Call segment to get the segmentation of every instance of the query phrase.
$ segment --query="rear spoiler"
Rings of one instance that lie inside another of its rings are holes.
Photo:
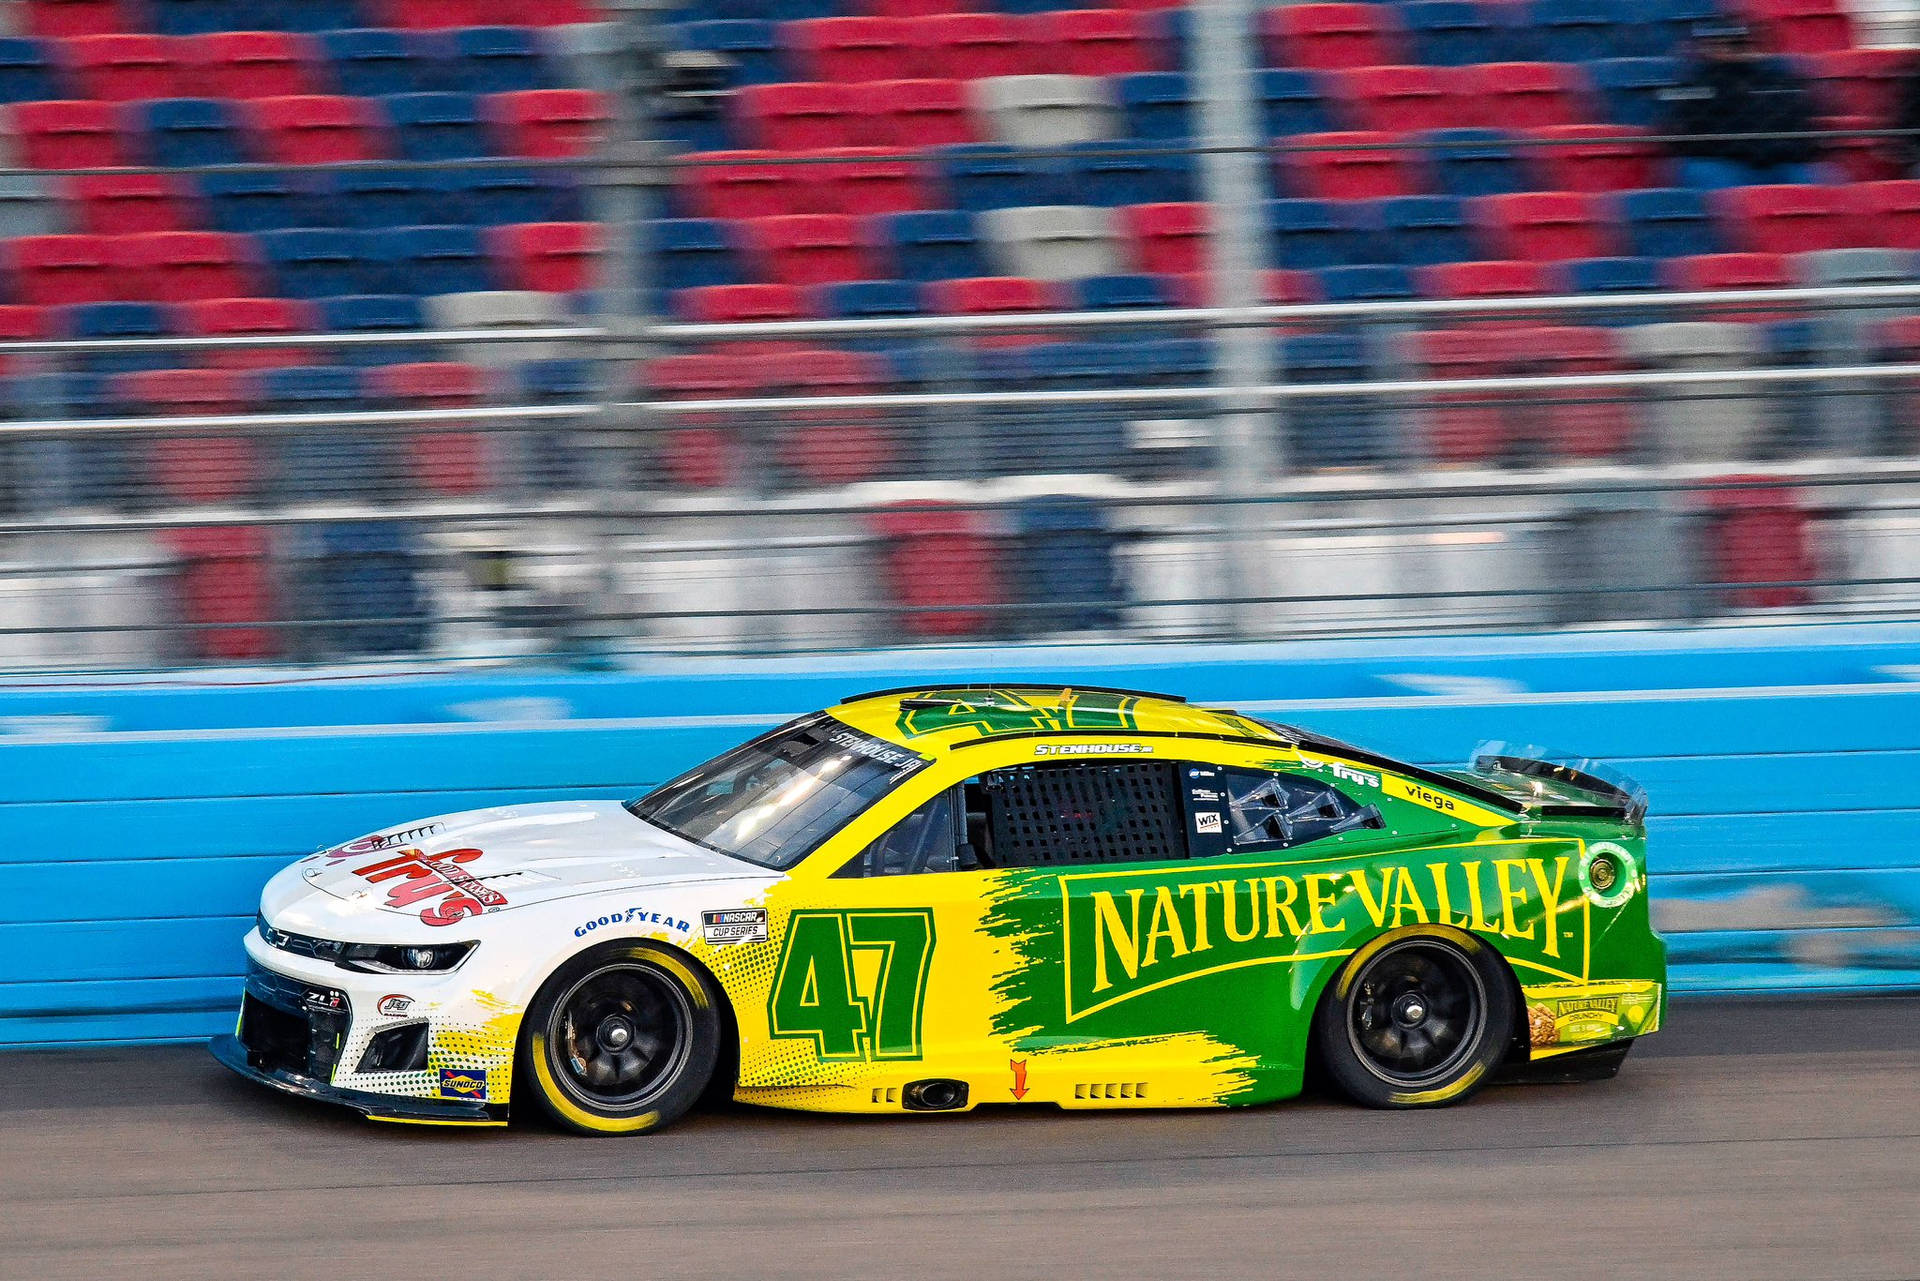
[[[1476,747],[1469,762],[1470,776],[1527,804],[1530,811],[1543,817],[1614,817],[1635,825],[1644,819],[1649,799],[1643,786],[1625,774],[1601,762],[1535,747],[1490,740]]]

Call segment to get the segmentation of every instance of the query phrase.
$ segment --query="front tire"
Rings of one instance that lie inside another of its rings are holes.
[[[1385,935],[1355,953],[1338,974],[1322,1002],[1315,1021],[1316,1044],[1329,1076],[1351,1100],[1372,1108],[1438,1107],[1464,1100],[1477,1090],[1504,1058],[1513,1039],[1515,1012],[1508,971],[1494,950],[1472,935],[1441,935],[1410,930]]]
[[[604,944],[566,962],[547,980],[527,1010],[519,1045],[519,1078],[557,1124],[581,1133],[603,1135],[648,1133],[676,1121],[703,1095],[718,1062],[723,1021],[712,979],[675,951],[646,942]]]

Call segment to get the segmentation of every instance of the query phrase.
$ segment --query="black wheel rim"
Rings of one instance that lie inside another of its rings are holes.
[[[692,1014],[684,988],[648,965],[621,964],[604,967],[579,979],[552,1008],[547,1035],[548,1056],[560,1086],[578,1101],[606,1112],[644,1109],[672,1081],[689,1053]]]
[[[1420,1088],[1444,1082],[1476,1053],[1486,1021],[1486,990],[1478,970],[1460,948],[1433,940],[1411,940],[1390,946],[1368,962],[1356,979],[1349,1002],[1348,1033],[1352,1049],[1366,1068],[1382,1080],[1401,1087]]]

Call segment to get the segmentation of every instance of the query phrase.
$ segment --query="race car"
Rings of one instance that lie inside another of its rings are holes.
[[[632,801],[512,805],[420,820],[323,849],[276,874],[262,894],[237,1030],[212,1044],[219,1061],[255,1081],[391,1121],[503,1125],[517,1099],[586,1134],[636,1134],[667,1126],[706,1095],[789,1108],[856,1113],[957,1112],[992,1103],[1093,1109],[1260,1104],[1299,1094],[1310,1063],[1356,1103],[1397,1108],[1456,1103],[1502,1072],[1605,1078],[1665,1014],[1665,949],[1647,913],[1643,791],[1604,766],[1496,744],[1482,747],[1465,770],[1432,771],[1287,725],[1135,690],[1004,685],[888,689],[775,728]]]

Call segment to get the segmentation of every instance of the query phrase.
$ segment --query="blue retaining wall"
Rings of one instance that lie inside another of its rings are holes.
[[[1481,737],[1544,743],[1616,761],[1650,788],[1654,904],[1683,990],[1920,987],[1920,675],[1920,627],[1880,625],[1185,649],[1131,646],[919,652],[824,660],[661,664],[644,671],[582,674],[527,672],[231,678],[218,684],[150,679],[21,682],[0,689],[0,1016],[0,1046],[205,1037],[230,1025],[238,990],[239,946],[262,881],[290,858],[374,828],[438,812],[520,800],[630,796],[766,726],[860,690],[937,678],[996,676],[1142,686],[1235,703],[1429,763],[1459,762]]]

